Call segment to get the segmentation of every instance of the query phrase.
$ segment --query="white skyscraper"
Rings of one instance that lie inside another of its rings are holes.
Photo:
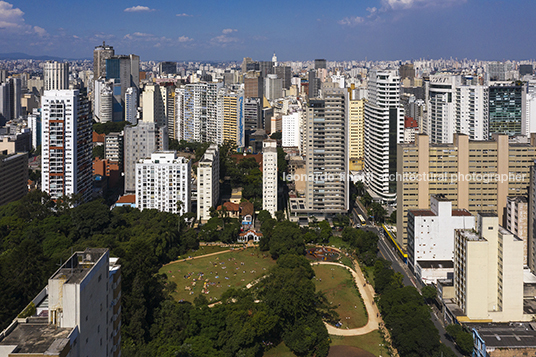
[[[145,86],[144,90],[141,97],[142,107],[142,114],[143,112],[142,120],[145,122],[152,122],[156,123],[159,127],[166,126],[165,105],[161,91],[162,88],[157,84],[152,83]]]
[[[277,160],[277,141],[272,139],[263,140],[263,209],[269,212],[274,217],[277,210],[278,197]]]
[[[404,111],[400,103],[400,78],[397,70],[373,70],[369,73],[368,86],[368,100],[365,105],[365,179],[369,187],[384,201],[396,201],[396,166],[397,144],[402,143],[404,139]]]
[[[455,88],[455,132],[468,135],[471,140],[487,140],[489,136],[489,95],[487,86],[477,85],[462,85]]]
[[[138,124],[137,123],[137,105],[138,107],[137,98],[137,91],[135,87],[129,87],[126,92],[125,97],[125,121],[134,125]]]
[[[137,162],[141,159],[149,157],[153,153],[157,151],[164,151],[168,149],[168,138],[167,127],[158,128],[155,123],[148,123],[140,121],[136,126],[126,126],[124,130],[124,163],[125,185],[125,193],[134,193],[136,189],[135,180],[136,174],[135,167]]]
[[[89,114],[89,102],[85,93],[81,93],[77,90],[52,90],[45,92],[42,99],[42,189],[56,199],[66,195],[72,195],[81,194],[83,201],[87,201],[91,196],[92,191],[91,186],[92,180],[91,154],[92,137],[91,118]]]
[[[197,219],[200,221],[206,221],[210,219],[210,208],[216,206],[219,198],[219,179],[220,175],[219,156],[219,150],[217,144],[211,144],[205,152],[203,157],[199,162],[197,170]]]
[[[223,116],[218,115],[218,90],[223,87],[223,83],[195,83],[184,86],[184,93],[180,92],[176,99],[176,103],[181,100],[180,104],[176,104],[177,111],[175,116],[180,123],[177,126],[177,132],[180,133],[178,140],[185,140],[191,142],[210,142],[219,144],[223,144]]]
[[[136,165],[136,207],[141,210],[146,209],[156,209],[160,211],[169,212],[181,215],[190,211],[191,177],[191,161],[183,157],[178,157],[175,151],[161,151],[151,154],[151,159],[141,159]]]
[[[430,137],[432,143],[452,143],[456,125],[455,113],[456,103],[456,97],[455,88],[461,84],[461,77],[448,74],[441,74],[430,76],[430,82],[428,107],[430,127]]]
[[[300,130],[301,112],[296,112],[289,115],[282,115],[282,147],[300,147]]]
[[[60,90],[69,89],[69,63],[67,62],[47,61],[44,65],[43,74],[44,72],[44,90]]]

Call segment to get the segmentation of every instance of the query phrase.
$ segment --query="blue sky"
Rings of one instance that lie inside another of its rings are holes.
[[[536,27],[534,20],[536,13],[536,0],[364,0],[360,1],[334,0],[330,1],[302,0],[287,1],[197,0],[128,1],[124,0],[65,1],[55,0],[0,0],[0,53],[23,52],[34,55],[50,55],[69,58],[90,58],[94,47],[104,40],[115,48],[117,54],[136,53],[144,60],[240,60],[246,56],[258,60],[269,60],[275,50],[280,61],[325,58],[329,60],[384,60],[452,57],[491,60],[536,58]]]

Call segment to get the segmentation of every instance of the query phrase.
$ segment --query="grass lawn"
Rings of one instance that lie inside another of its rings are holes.
[[[331,346],[336,346],[341,345],[357,347],[369,352],[377,356],[381,355],[386,356],[387,349],[384,346],[382,351],[381,349],[380,344],[385,344],[379,332],[380,331],[374,331],[365,335],[357,336],[338,336],[330,335],[331,341]],[[274,348],[266,352],[263,356],[266,357],[291,357],[295,356],[283,342]]]
[[[380,351],[383,356],[387,355],[387,350],[384,346],[382,351],[380,345],[385,344],[378,330],[376,330],[365,335],[357,336],[330,336],[332,341],[331,346],[340,345],[344,345],[357,347],[372,353],[376,356],[380,356]]]
[[[210,301],[215,301],[219,300],[223,292],[232,287],[237,288],[245,287],[249,283],[265,274],[268,269],[273,265],[275,265],[275,261],[271,259],[268,253],[262,253],[256,248],[251,248],[240,251],[235,251],[207,257],[173,263],[165,266],[160,269],[160,273],[166,274],[169,280],[177,284],[177,290],[173,295],[176,300],[181,300],[193,302],[194,298],[202,293]]]
[[[340,249],[350,249],[350,246],[348,242],[344,242],[341,237],[342,236],[336,236],[334,235],[330,237],[328,245],[331,246],[333,246]]]
[[[208,254],[223,251],[232,249],[229,247],[223,247],[215,245],[213,246],[200,246],[199,249],[195,250],[191,250],[184,254],[178,257],[177,260],[182,259],[184,259],[190,257],[194,257]]]
[[[317,289],[324,292],[328,301],[337,307],[336,310],[340,317],[342,328],[356,328],[366,325],[368,318],[362,299],[355,285],[352,277],[349,271],[344,268],[338,266],[324,265],[317,265],[313,267],[316,275],[315,282]]]

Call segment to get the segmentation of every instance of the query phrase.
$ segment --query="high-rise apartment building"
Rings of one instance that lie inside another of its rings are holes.
[[[124,130],[124,159],[125,193],[134,193],[136,189],[135,179],[136,175],[135,164],[141,159],[149,157],[156,151],[166,151],[168,148],[168,138],[167,127],[159,127],[154,123],[140,122],[135,126],[126,126]]]
[[[291,84],[292,74],[291,67],[287,66],[278,66],[276,67],[275,68],[275,74],[276,74],[278,78],[282,79],[282,85],[284,89],[290,89]]]
[[[114,102],[118,101],[114,97],[114,80],[106,81],[105,79],[102,79],[94,81],[94,91],[93,95],[94,101],[94,105],[93,116],[95,121],[102,123],[111,122],[114,118]],[[119,114],[123,114],[120,111]],[[120,120],[120,116],[118,119]]]
[[[95,47],[93,54],[93,66],[94,80],[98,80],[98,79],[106,77],[106,60],[112,58],[115,54],[114,50],[112,46],[107,46],[104,41],[103,44]]]
[[[305,210],[311,215],[325,218],[331,215],[347,212],[349,208],[348,179],[348,162],[347,91],[339,88],[333,88],[325,91],[322,99],[311,99],[307,109],[306,132],[305,138],[306,142],[306,172],[308,179],[306,183],[306,201]]]
[[[278,162],[277,157],[277,144],[276,140],[270,139],[263,140],[263,210],[267,211],[274,217],[278,207],[278,188],[277,165]]]
[[[368,85],[368,100],[365,104],[364,111],[365,119],[365,179],[368,186],[381,200],[391,202],[396,201],[396,156],[397,144],[404,141],[404,111],[400,103],[400,79],[396,70],[373,70],[369,72]]]
[[[141,210],[146,209],[156,209],[160,211],[173,213],[182,215],[190,210],[191,178],[191,161],[184,157],[178,157],[175,151],[160,151],[152,154],[150,159],[140,159],[136,166],[136,207]]]
[[[167,126],[166,113],[167,95],[166,97],[165,87],[160,88],[160,85],[153,83],[148,83],[145,87],[141,95],[141,103],[143,116],[142,117],[143,122],[156,123],[158,127]]]
[[[300,128],[301,120],[301,112],[295,112],[288,115],[282,115],[282,147],[295,147],[299,148],[301,145],[301,132]]]
[[[220,176],[219,155],[219,150],[217,144],[211,144],[204,154],[203,158],[199,161],[197,171],[197,219],[202,222],[208,221],[211,218],[210,213],[210,208],[217,205],[219,198],[219,180]]]
[[[533,315],[525,315],[523,309],[523,241],[499,225],[499,219],[495,213],[479,212],[477,219],[477,234],[474,230],[456,230],[455,237],[454,282],[455,301],[465,316],[456,316],[459,322],[471,322],[471,320],[482,320],[492,322],[529,321]]]
[[[28,153],[19,153],[9,154],[5,151],[0,151],[0,181],[3,185],[0,185],[0,206],[7,203],[21,199],[28,191]]]
[[[364,108],[365,100],[361,99],[357,100],[353,99],[348,101],[348,115],[349,137],[349,171],[358,171],[363,170],[364,164],[364,155],[365,133]]]
[[[123,132],[119,133],[115,132],[116,133],[112,132],[105,136],[104,151],[105,149],[105,159],[111,162],[117,163],[122,170],[123,164],[123,158],[124,140]]]
[[[455,132],[468,135],[471,140],[487,140],[489,137],[489,91],[487,86],[477,85],[462,85],[455,88]]]
[[[260,98],[262,99],[264,95],[263,78],[260,73],[261,72],[252,71],[248,72],[244,76],[244,90],[245,90],[244,94],[246,98]]]
[[[453,144],[429,144],[428,135],[418,135],[413,143],[399,145],[397,159],[397,239],[399,244],[405,246],[407,237],[407,210],[412,209],[429,209],[429,196],[433,194],[442,194],[451,201],[454,208],[465,209],[473,213],[484,210],[498,212],[501,223],[508,195],[523,195],[527,193],[530,167],[536,156],[536,136],[532,135],[530,144],[510,143],[506,135],[494,135],[491,141],[473,141],[465,134],[455,134]]]
[[[110,258],[108,249],[88,248],[84,251],[76,252],[48,279],[48,284],[31,302],[35,307],[35,313],[27,318],[15,319],[9,328],[0,333],[0,356],[59,356],[82,357],[99,357],[104,356],[117,357],[121,356],[121,267],[117,263],[119,258]]]
[[[274,100],[278,99],[282,97],[283,80],[280,78],[278,78],[276,74],[268,74],[264,80],[265,90],[264,89],[265,97],[269,100]]]
[[[44,65],[43,71],[44,77],[44,90],[60,90],[69,89],[69,62],[46,61]]]
[[[430,77],[430,84],[428,102],[428,112],[430,116],[430,138],[432,143],[451,143],[454,135],[456,126],[455,117],[456,109],[455,111],[456,101],[455,88],[461,84],[461,77],[448,74],[439,74]]]
[[[129,87],[126,92],[125,97],[125,121],[136,126],[137,122],[137,110],[138,104],[137,97],[137,91],[135,87]]]
[[[41,99],[42,107],[42,190],[48,193],[54,200],[64,196],[68,196],[80,194],[83,201],[87,201],[91,196],[92,192],[91,160],[92,156],[92,119],[90,115],[90,105],[85,90],[53,90],[45,92]]]
[[[207,142],[223,144],[223,117],[218,115],[218,93],[224,84],[220,83],[196,83],[184,86],[184,93],[182,97],[181,109],[181,113],[176,113],[176,117],[180,118],[183,122],[178,125],[183,136],[178,139],[193,142]]]
[[[223,117],[218,120],[219,122],[223,122],[223,142],[233,142],[240,148],[245,146],[245,133],[244,110],[244,96],[242,91],[233,92],[225,89],[220,89],[218,96],[218,116]]]
[[[489,87],[489,131],[490,135],[496,133],[512,136],[522,135],[522,119],[523,115],[522,100],[523,86],[516,86],[508,83],[503,85],[494,85]]]
[[[37,110],[35,109],[32,114],[28,114],[28,127],[30,128],[32,137],[32,148],[37,149],[38,146],[41,145],[42,125],[41,117],[41,113]]]
[[[470,76],[463,77],[459,75],[444,73],[431,76],[428,88],[427,105],[428,109],[426,121],[422,126],[421,132],[429,135],[432,143],[452,143],[454,133],[468,134],[471,140],[488,140],[489,126],[489,94],[488,87],[479,84]]]
[[[244,114],[245,130],[251,130],[264,129],[264,126],[262,124],[262,109],[261,98],[245,98],[244,105]]]

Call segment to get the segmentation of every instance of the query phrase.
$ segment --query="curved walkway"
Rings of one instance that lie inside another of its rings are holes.
[[[377,305],[374,302],[374,290],[372,286],[366,282],[366,281],[359,266],[354,261],[354,265],[357,269],[356,270],[352,269],[345,265],[333,262],[316,262],[311,265],[333,265],[342,267],[350,271],[355,281],[364,303],[368,316],[368,321],[366,325],[360,328],[348,329],[341,329],[325,323],[328,333],[332,335],[345,336],[355,336],[367,334],[379,328],[379,324],[382,322]]]
[[[235,248],[237,249],[232,249],[216,252],[203,255],[186,258],[173,261],[168,263],[162,266],[164,267],[168,265],[173,264],[179,262],[181,262],[193,260],[201,258],[203,258],[216,255],[230,252],[235,251],[239,251],[244,248]]]

